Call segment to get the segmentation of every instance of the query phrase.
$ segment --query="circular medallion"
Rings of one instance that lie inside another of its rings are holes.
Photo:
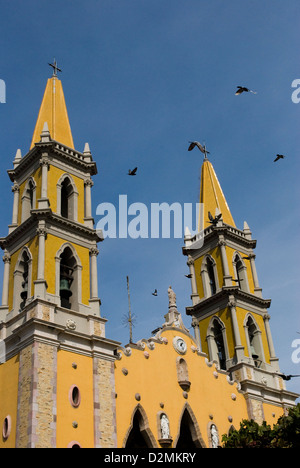
[[[185,354],[187,350],[187,346],[183,338],[179,337],[175,337],[173,340],[173,345],[176,351],[181,354]]]

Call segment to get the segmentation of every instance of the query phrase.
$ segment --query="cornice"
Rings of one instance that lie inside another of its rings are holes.
[[[236,306],[239,306],[239,300],[245,304],[249,304],[264,309],[269,308],[271,304],[271,299],[264,299],[257,296],[241,290],[238,286],[233,286],[231,287],[223,287],[219,292],[208,298],[203,300],[197,304],[186,308],[186,315],[196,316],[205,312],[208,308],[212,308],[213,306],[217,306],[221,303],[226,303],[226,307],[228,304],[230,295],[236,300]]]
[[[18,177],[22,175],[26,169],[40,158],[42,153],[47,151],[61,161],[65,162],[91,175],[97,174],[97,169],[96,162],[89,159],[88,161],[85,155],[54,140],[49,141],[51,142],[43,142],[35,143],[35,146],[23,157],[18,165],[13,169],[7,171],[11,181],[14,182]]]
[[[38,222],[42,220],[46,221],[46,231],[51,225],[54,226],[59,227],[64,231],[68,233],[76,233],[85,238],[98,242],[103,241],[103,239],[98,235],[97,231],[82,224],[60,216],[52,212],[50,208],[46,209],[41,209],[31,210],[31,216],[5,237],[0,238],[0,246],[3,250],[9,246],[13,245],[14,242],[19,241],[20,237],[35,227],[38,227]]]

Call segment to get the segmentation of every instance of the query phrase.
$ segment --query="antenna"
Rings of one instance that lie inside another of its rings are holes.
[[[129,309],[128,314],[125,314],[123,318],[123,323],[125,326],[129,326],[130,338],[129,342],[132,343],[133,343],[132,329],[133,327],[135,322],[135,318],[134,313],[132,316],[131,310],[130,295],[129,282],[129,278],[127,275],[127,281],[128,301],[128,305]]]

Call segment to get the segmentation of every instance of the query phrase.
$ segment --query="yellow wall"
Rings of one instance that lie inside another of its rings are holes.
[[[15,448],[16,434],[17,410],[18,385],[19,367],[19,356],[17,355],[5,363],[0,365],[0,428],[1,432],[0,437],[0,448]],[[8,415],[11,417],[12,425],[11,435],[5,441],[2,436],[2,428],[4,420]]]
[[[183,357],[188,364],[189,378],[191,384],[187,400],[183,396],[183,391],[177,381],[176,359],[179,355],[175,350],[172,343],[174,337],[181,333],[174,330],[163,331],[162,336],[167,338],[168,344],[155,343],[155,349],[151,350],[146,346],[145,351],[149,353],[149,359],[145,358],[144,351],[133,349],[130,358],[122,353],[122,359],[115,362],[117,424],[118,447],[122,447],[125,436],[129,428],[131,419],[134,409],[138,403],[142,406],[146,413],[151,430],[156,440],[158,439],[157,416],[160,412],[165,412],[169,418],[171,435],[174,442],[179,434],[180,417],[186,402],[190,405],[196,417],[204,442],[208,447],[208,425],[212,422],[217,425],[220,436],[228,431],[231,425],[227,416],[234,418],[232,424],[238,427],[240,419],[248,417],[245,398],[238,391],[236,385],[230,385],[227,380],[227,376],[220,372],[214,375],[215,366],[209,367],[205,362],[205,358],[192,351],[191,346],[195,344],[191,337],[181,334],[188,345],[188,351]],[[139,402],[134,398],[137,393],[142,397]],[[128,374],[124,375],[121,369],[127,369]],[[232,400],[232,394],[236,395],[236,400]],[[164,409],[161,408],[160,403],[164,403]]]
[[[93,358],[61,350],[57,354],[57,448],[66,448],[71,441],[76,441],[84,448],[90,448],[94,446],[93,390]],[[76,385],[80,389],[81,397],[81,402],[78,408],[73,408],[69,401],[69,391],[72,385]],[[75,422],[79,424],[76,429],[71,425]],[[72,367],[73,363],[77,365],[77,368]]]

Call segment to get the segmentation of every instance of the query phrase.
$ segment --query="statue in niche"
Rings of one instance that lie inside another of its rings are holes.
[[[212,448],[218,448],[219,446],[219,438],[217,429],[215,425],[213,424],[212,424],[210,429],[211,435],[211,442]]]
[[[160,421],[161,425],[161,435],[162,439],[168,439],[170,438],[169,421],[167,416],[165,415],[167,414],[162,414]]]

